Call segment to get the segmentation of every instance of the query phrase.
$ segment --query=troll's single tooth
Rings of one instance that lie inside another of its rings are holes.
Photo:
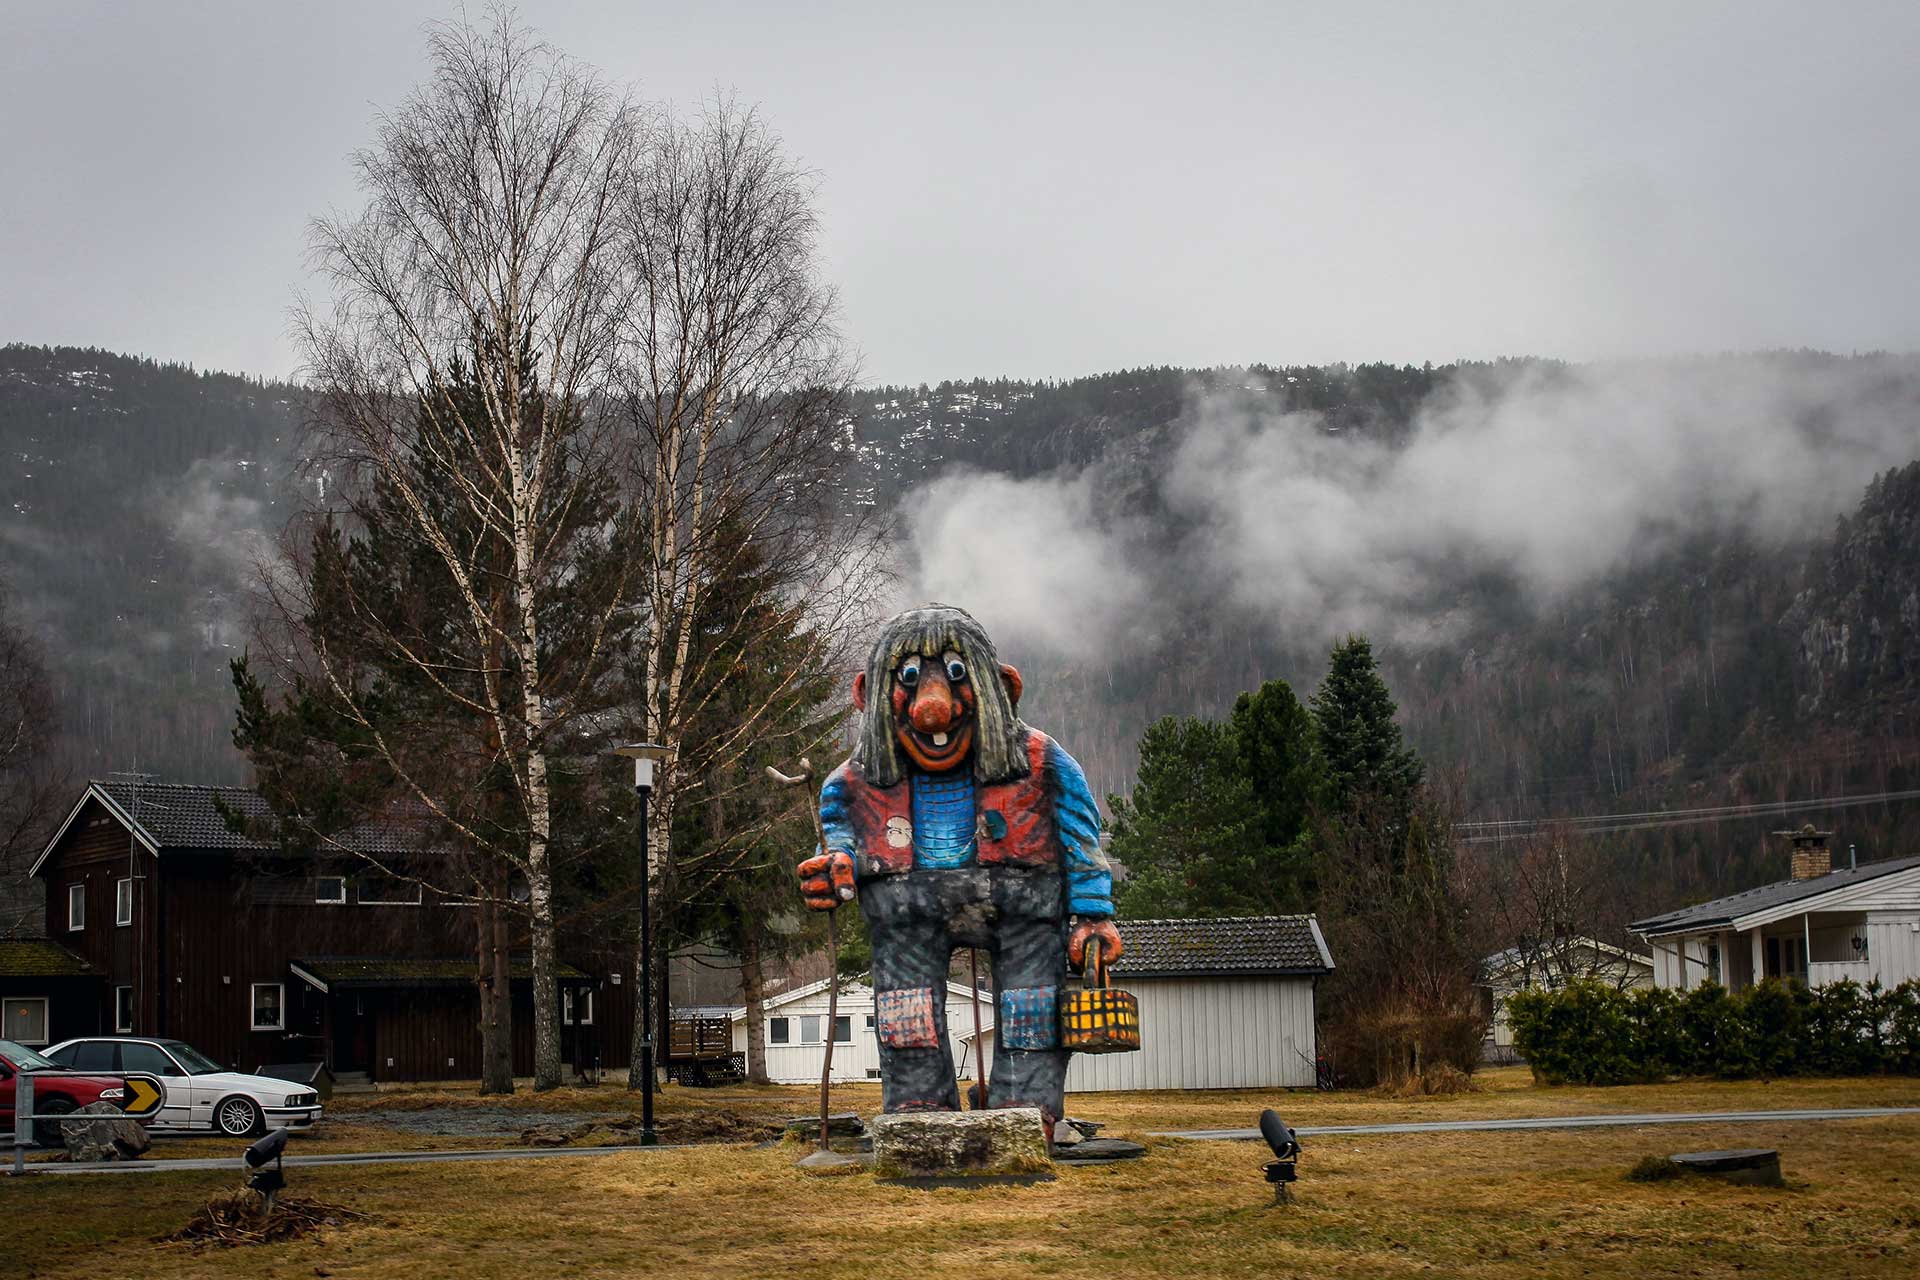
[[[947,745],[948,741],[948,734],[944,732],[938,732],[932,735],[932,739],[933,745],[939,747]]]

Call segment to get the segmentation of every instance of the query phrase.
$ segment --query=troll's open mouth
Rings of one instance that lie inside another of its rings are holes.
[[[945,730],[931,733],[923,732],[907,724],[900,726],[900,733],[911,753],[923,763],[945,762],[962,754],[970,747],[972,728],[970,721],[963,721]]]

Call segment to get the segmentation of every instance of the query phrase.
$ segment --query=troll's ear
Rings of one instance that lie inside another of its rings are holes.
[[[864,671],[856,674],[853,681],[852,690],[852,701],[856,710],[864,712],[867,703],[866,674]]]
[[[1013,710],[1017,713],[1018,706],[1023,690],[1023,681],[1017,668],[1009,664],[1002,664],[1000,668],[1002,678],[1007,688]]]

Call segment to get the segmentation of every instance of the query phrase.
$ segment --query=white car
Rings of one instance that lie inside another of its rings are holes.
[[[213,1131],[234,1137],[251,1137],[275,1128],[310,1129],[322,1115],[320,1096],[311,1088],[281,1079],[229,1071],[180,1040],[121,1037],[85,1037],[65,1041],[45,1051],[43,1055],[69,1070],[99,1070],[108,1075],[143,1073],[158,1077],[165,1086],[166,1098],[160,1111],[147,1123],[154,1132]]]

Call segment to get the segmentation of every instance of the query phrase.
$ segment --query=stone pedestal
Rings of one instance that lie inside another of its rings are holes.
[[[879,1178],[931,1183],[966,1183],[1001,1180],[1033,1180],[1052,1176],[1045,1121],[1037,1108],[1014,1109],[959,1112],[909,1112],[879,1116],[872,1124],[874,1173]]]

